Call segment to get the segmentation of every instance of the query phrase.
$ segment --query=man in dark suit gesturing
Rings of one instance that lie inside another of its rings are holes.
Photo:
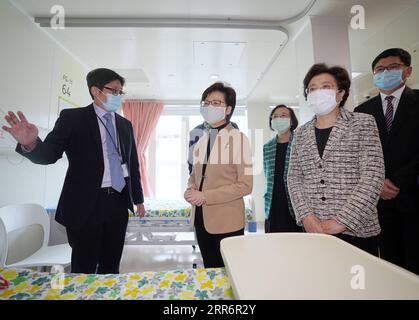
[[[371,114],[375,117],[379,131],[384,154],[386,177],[378,206],[379,221],[382,229],[379,239],[380,256],[385,259],[418,274],[419,274],[419,198],[418,174],[419,156],[419,90],[413,90],[406,86],[406,82],[412,73],[411,60],[410,54],[404,50],[395,48],[386,50],[375,59],[372,64],[375,85],[380,90],[380,94],[356,108],[355,111]]]
[[[137,210],[140,216],[144,216],[143,195],[140,179],[139,166],[132,126],[130,122],[116,113],[121,104],[122,88],[125,81],[121,76],[109,69],[96,69],[87,74],[87,83],[93,103],[87,107],[62,110],[53,128],[44,141],[39,140],[37,127],[29,122],[21,112],[16,115],[10,111],[5,118],[11,127],[2,127],[18,141],[16,151],[36,164],[46,165],[54,163],[66,153],[69,164],[63,187],[57,208],[56,220],[66,227],[69,243],[72,248],[71,271],[75,273],[119,273],[119,266],[122,254],[128,218],[128,209],[133,210],[133,204],[137,205]]]

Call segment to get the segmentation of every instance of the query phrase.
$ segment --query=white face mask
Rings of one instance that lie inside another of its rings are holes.
[[[284,133],[289,130],[291,125],[290,118],[274,118],[276,119],[272,119],[271,124],[272,128],[280,134],[280,135]]]
[[[307,99],[308,106],[311,108],[316,115],[321,116],[326,115],[332,112],[338,104],[336,100],[336,91],[332,89],[320,89],[308,94]]]
[[[200,107],[200,110],[201,114],[206,122],[211,125],[215,124],[225,119],[226,113],[226,108],[224,107],[215,107],[211,105],[210,105],[206,107]]]

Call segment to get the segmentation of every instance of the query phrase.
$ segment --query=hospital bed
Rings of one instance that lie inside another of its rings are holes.
[[[146,211],[145,217],[141,218],[130,213],[125,242],[126,245],[151,245],[174,244],[187,244],[195,246],[197,242],[196,241],[193,227],[190,222],[190,214],[191,210],[190,206],[187,202],[180,200],[159,200],[146,198],[144,203]],[[49,245],[56,245],[68,242],[65,228],[57,223],[55,219],[56,208],[46,208],[51,220],[51,228]],[[185,233],[181,237],[178,233]]]
[[[191,222],[191,205],[183,200],[163,200],[146,198],[144,204],[146,211],[145,217],[141,218],[130,213],[125,242],[126,245],[191,245],[194,249],[197,244],[193,226]],[[46,208],[51,220],[51,228],[49,245],[56,245],[68,242],[65,229],[54,220],[56,208]],[[254,205],[250,197],[245,197],[246,219],[246,224],[250,221],[254,220]]]
[[[0,276],[8,281],[8,288],[0,290],[0,300],[146,300],[151,299],[156,300],[234,300],[232,290],[224,268],[217,269],[196,269],[150,272],[131,273],[115,275],[114,274],[102,275],[44,273],[21,269],[0,269]]]
[[[191,205],[183,200],[167,200],[145,199],[144,205],[146,210],[146,215],[142,218],[130,215],[125,242],[126,245],[160,245],[164,244],[173,245],[191,245],[195,248],[197,244],[196,237],[194,231],[194,227],[191,222]],[[250,197],[245,198],[246,216],[246,222],[253,220],[253,205]],[[188,238],[180,233],[188,233],[193,238]]]
[[[131,214],[129,220],[125,242],[126,245],[160,245],[165,244],[174,245],[179,244],[195,246],[197,243],[193,226],[190,219],[191,207],[185,200],[159,200],[146,198],[144,204],[146,211],[144,218],[140,218]],[[179,233],[190,233],[192,239],[179,239]]]

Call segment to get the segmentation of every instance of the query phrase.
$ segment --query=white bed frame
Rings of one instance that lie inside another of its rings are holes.
[[[190,222],[190,218],[178,217],[149,217],[141,218],[135,217],[129,219],[126,235],[125,242],[126,245],[192,245],[195,250],[197,243],[194,227]],[[184,232],[193,233],[193,240],[181,240],[177,239],[177,234]],[[163,235],[160,233],[166,233]]]

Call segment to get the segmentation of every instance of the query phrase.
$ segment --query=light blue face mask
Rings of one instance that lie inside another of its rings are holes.
[[[386,70],[384,72],[380,73],[374,75],[374,83],[377,88],[384,90],[391,90],[399,86],[403,83],[402,74],[403,74],[403,70],[394,70],[390,71]]]
[[[120,95],[116,96],[115,96],[111,94],[107,94],[107,99],[104,103],[102,100],[102,103],[105,109],[109,112],[116,112],[120,107],[122,102],[122,98]]]
[[[276,118],[271,120],[271,127],[279,134],[281,135],[282,134],[289,130],[291,125],[290,118]]]

